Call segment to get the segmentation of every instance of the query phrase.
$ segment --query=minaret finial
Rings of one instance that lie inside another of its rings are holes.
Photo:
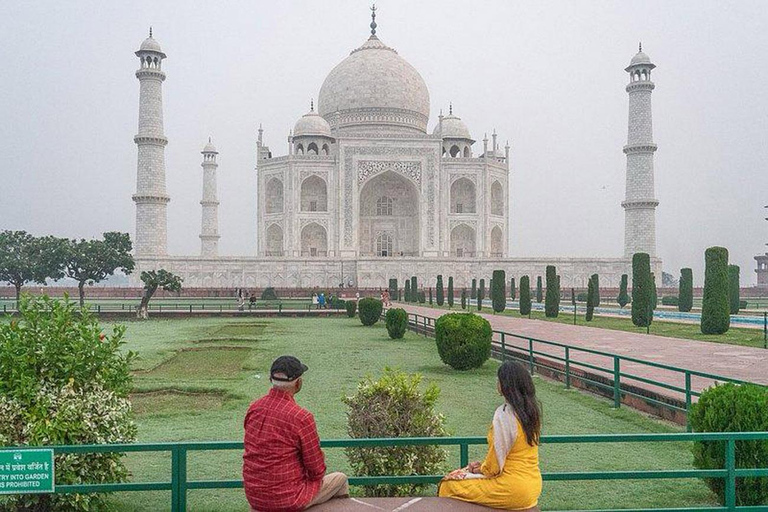
[[[639,52],[642,52],[642,42],[639,42]]]
[[[314,101],[312,97],[311,101],[311,105],[310,112],[313,112],[314,110]]]
[[[370,9],[371,9],[371,15],[372,21],[370,25],[371,31],[371,35],[374,36],[376,35],[376,31],[377,25],[375,21],[376,15],[376,9],[375,2]]]
[[[449,115],[452,115],[452,102],[449,102]]]
[[[210,135],[208,138],[208,142],[211,143],[212,143],[212,138]]]
[[[153,30],[151,25],[149,28],[149,37],[152,38],[153,36]]]

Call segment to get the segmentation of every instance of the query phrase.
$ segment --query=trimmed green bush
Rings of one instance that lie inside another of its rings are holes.
[[[442,275],[437,275],[436,296],[436,301],[438,306],[443,306],[444,302],[444,298],[443,279]]]
[[[581,292],[583,293],[578,293],[576,296],[576,300],[579,302],[587,302],[588,298],[588,292]]]
[[[628,287],[628,274],[622,274],[620,283],[620,287],[619,294],[617,298],[617,302],[621,308],[625,307],[629,302]]]
[[[433,303],[433,299],[432,288],[429,288],[429,304],[432,305]]]
[[[594,282],[594,296],[593,300],[594,304],[594,307],[598,307],[600,304],[600,300],[599,279],[599,275],[596,273],[591,276],[591,278]]]
[[[682,268],[679,283],[679,298],[678,309],[682,312],[691,312],[693,305],[693,283],[692,268]]]
[[[261,300],[266,301],[279,300],[277,295],[273,287],[267,287],[262,291],[261,296]]]
[[[526,275],[521,277],[520,284],[520,292],[519,311],[522,316],[526,316],[530,314],[531,310],[531,298],[529,276]]]
[[[419,295],[418,290],[418,285],[416,276],[412,276],[411,279],[411,302],[415,302],[419,301],[420,296]]]
[[[513,276],[510,280],[510,299],[514,301],[517,298],[516,281],[514,277]]]
[[[499,313],[504,311],[506,306],[506,276],[504,270],[493,270],[492,287],[491,292],[492,306],[494,313]]]
[[[752,384],[737,385],[732,382],[712,387],[703,391],[697,403],[693,404],[690,416],[691,425],[696,432],[761,432],[768,431],[768,388]],[[768,442],[761,440],[736,442],[736,468],[768,468]],[[764,478],[738,478],[736,488],[736,504],[742,506],[765,505],[768,501],[768,480]],[[694,466],[700,469],[721,469],[725,467],[724,443],[716,441],[696,441],[693,446]],[[713,478],[704,480],[724,504],[725,491],[724,478]]]
[[[545,316],[551,318],[556,318],[559,313],[560,290],[559,283],[559,277],[556,272],[556,268],[552,265],[548,265],[546,268],[546,285],[547,283],[545,302]]]
[[[391,437],[443,437],[448,435],[444,423],[446,419],[434,409],[441,390],[433,383],[423,392],[419,390],[421,379],[419,374],[411,375],[385,367],[383,375],[378,380],[368,377],[359,384],[354,395],[342,399],[347,408],[347,431],[350,438]],[[381,476],[385,475],[406,476],[417,474],[443,474],[447,454],[443,446],[416,446],[351,447],[344,449],[355,476]],[[410,496],[422,494],[429,484],[363,485],[365,496]]]
[[[359,299],[358,306],[358,315],[362,324],[365,326],[372,326],[380,319],[383,307],[382,301],[378,299],[370,297]]]
[[[728,265],[729,289],[729,297],[730,315],[738,314],[740,309],[740,267],[737,265]]]
[[[709,247],[705,253],[705,277],[701,318],[701,330],[703,334],[722,334],[728,331],[730,323],[729,286],[728,269],[728,250],[723,247]]]
[[[385,322],[388,333],[391,339],[402,339],[408,327],[408,319],[407,312],[401,308],[390,308],[385,315]]]
[[[482,304],[485,297],[485,283],[484,279],[480,279],[479,284],[479,286],[477,292],[477,308],[478,310],[482,310]]]
[[[345,305],[347,316],[350,318],[354,318],[356,314],[357,306],[357,301],[353,300],[348,300]]]
[[[461,308],[464,310],[466,310],[467,304],[467,296],[466,289],[462,289],[461,298]]]
[[[421,305],[422,304],[426,303],[426,295],[424,291],[422,290],[418,292],[418,301]]]
[[[470,294],[471,299],[476,299],[477,297],[477,279],[473,277],[471,284],[471,296]]]
[[[650,267],[650,256],[646,253],[634,253],[633,258],[632,267],[633,271],[632,278],[632,320],[634,325],[638,327],[647,327],[651,324],[653,317],[652,295],[653,291],[653,286]]]
[[[537,276],[536,293],[536,302],[540,304],[543,300],[543,293],[542,278],[541,276]]]
[[[662,297],[661,304],[667,306],[679,306],[679,299],[677,296],[671,295],[670,296],[666,296]]]
[[[651,298],[651,303],[654,311],[655,311],[658,305],[658,300],[657,287],[655,277],[655,273],[651,272],[651,282],[652,286],[651,291],[652,289]]]
[[[457,370],[467,370],[481,367],[490,356],[491,348],[492,330],[489,322],[480,316],[469,313],[451,313],[439,317],[435,324],[435,334],[438,353],[442,361]]]
[[[448,281],[447,294],[447,301],[450,308],[452,308],[454,304],[454,288],[453,277],[449,275]]]
[[[412,302],[411,299],[411,295],[410,280],[406,279],[405,283],[404,296],[404,301],[407,303]]]
[[[388,287],[391,301],[392,300],[398,300],[398,291],[399,291],[397,278],[390,278],[389,281],[389,287]]]
[[[594,312],[596,298],[595,287],[596,289],[595,280],[596,274],[589,279],[588,284],[587,300],[586,311],[586,321],[588,322],[592,321]]]

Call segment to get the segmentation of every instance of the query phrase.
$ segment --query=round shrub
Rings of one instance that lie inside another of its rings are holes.
[[[439,356],[444,363],[457,370],[468,370],[482,366],[490,356],[491,350],[492,330],[489,322],[480,316],[470,313],[454,313],[441,316],[436,322],[435,329],[436,342]]]
[[[691,425],[696,432],[711,432],[768,431],[768,388],[751,384],[739,385],[728,383],[723,385],[717,385],[702,392],[698,402],[693,405],[690,415]],[[736,468],[768,468],[768,442],[761,440],[736,442]],[[768,502],[768,481],[764,478],[738,478],[736,486],[736,504],[745,506],[756,505],[763,505]],[[698,469],[721,469],[725,467],[723,441],[696,441],[693,446],[694,464]],[[705,479],[710,488],[724,501],[725,489],[723,479]]]
[[[678,306],[679,304],[679,299],[677,296],[671,295],[669,296],[664,296],[661,301],[662,305],[669,306]]]
[[[278,300],[278,297],[273,287],[267,287],[262,291],[261,296],[261,300],[265,301]]]
[[[408,327],[408,318],[407,313],[404,309],[398,308],[388,309],[385,318],[386,328],[391,339],[402,339]]]
[[[346,309],[347,316],[350,318],[354,318],[357,308],[357,302],[353,300],[348,300],[345,305]]]
[[[706,334],[722,334],[728,331],[730,323],[729,283],[728,270],[728,250],[723,247],[710,247],[705,252],[705,276],[702,305],[701,320],[701,333]]]
[[[370,297],[359,299],[358,308],[358,315],[362,324],[366,326],[370,326],[375,324],[380,319],[383,307],[382,301],[378,299]]]

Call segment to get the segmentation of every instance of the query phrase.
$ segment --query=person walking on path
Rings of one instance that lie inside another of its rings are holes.
[[[301,391],[303,381],[302,376],[309,368],[293,356],[280,356],[273,362],[270,371],[271,388],[268,394],[252,403],[247,412],[244,422],[243,480],[245,493],[252,512],[297,512],[332,499],[350,497],[347,475],[338,472],[326,474],[326,467],[313,415],[295,402],[294,396]]]

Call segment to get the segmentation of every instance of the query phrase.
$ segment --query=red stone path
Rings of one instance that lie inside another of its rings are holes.
[[[493,329],[549,341],[611,353],[726,377],[768,385],[768,350],[757,348],[673,338],[582,326],[576,326],[548,321],[481,313],[491,324]],[[621,371],[684,388],[684,375],[632,362],[622,362]],[[613,369],[612,358],[571,350],[570,358],[607,368]],[[397,304],[409,312],[434,317],[447,313],[447,311],[408,304]],[[628,379],[628,383],[658,392],[677,399],[685,399],[681,394]],[[712,385],[712,380],[693,376],[691,389],[698,391]],[[563,356],[563,349],[536,344],[536,349]],[[509,343],[515,338],[507,337],[506,342],[528,350],[528,340],[524,339]]]
[[[398,512],[402,511],[415,512],[439,511],[444,512],[481,512],[493,510],[488,508],[451,499],[430,497],[420,498],[404,497],[406,498],[366,498],[334,499],[324,504],[307,509],[313,512],[375,512],[379,511],[390,512]]]

